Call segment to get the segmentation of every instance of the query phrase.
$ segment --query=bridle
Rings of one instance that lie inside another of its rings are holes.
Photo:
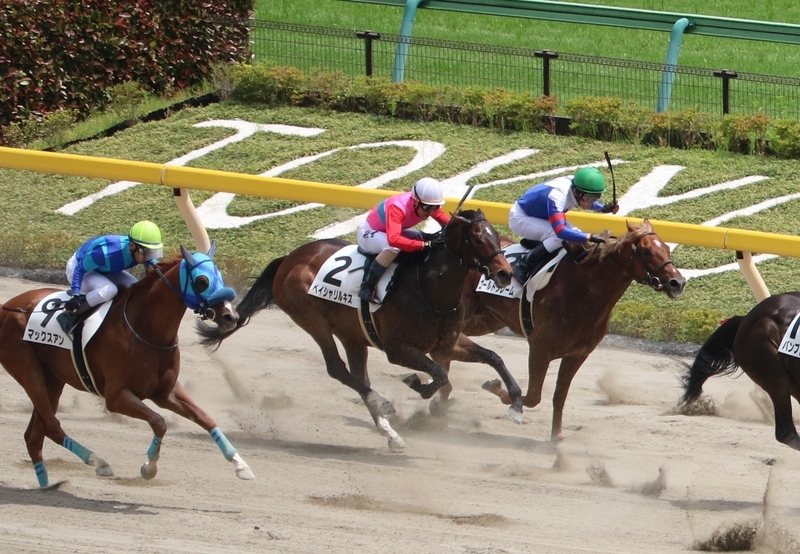
[[[483,256],[479,255],[474,249],[469,239],[469,232],[473,225],[489,220],[482,216],[470,222],[464,230],[462,227],[462,242],[466,247],[471,255],[472,263],[467,265],[467,269],[474,269],[478,270],[488,278],[490,273],[488,263],[498,255],[503,254],[502,248]],[[442,311],[438,309],[426,299],[422,290],[420,274],[421,268],[425,264],[421,263],[417,265],[417,281],[422,297],[428,306],[438,313],[446,313],[456,310],[460,306],[461,300],[454,308]],[[464,257],[459,255],[447,248],[443,249],[450,255],[457,257],[460,265],[464,265]],[[447,229],[445,228],[442,233]]]
[[[633,242],[631,246],[633,255],[630,260],[631,270],[629,274],[616,259],[612,255],[611,257],[625,276],[635,281],[640,284],[650,286],[655,291],[659,292],[665,289],[666,285],[656,274],[668,264],[674,265],[673,261],[669,258],[660,264],[654,269],[649,269],[646,264],[638,247],[638,243],[643,237],[657,234],[651,231],[640,234]],[[644,278],[639,278],[635,276],[635,269],[634,264],[637,260],[647,276]]]
[[[462,242],[467,248],[472,258],[472,263],[467,266],[470,269],[475,269],[479,271],[488,278],[490,273],[488,265],[495,257],[503,253],[502,249],[499,249],[482,256],[475,251],[469,239],[470,231],[473,225],[481,222],[488,221],[482,216],[472,221],[471,221],[462,234]],[[459,258],[459,263],[463,265],[463,256]],[[451,252],[454,256],[456,254]]]
[[[178,345],[178,341],[171,345],[159,345],[151,343],[138,334],[136,330],[132,327],[127,315],[127,307],[130,294],[126,299],[123,306],[123,319],[134,337],[146,345],[156,349],[165,350],[170,350],[175,349]],[[154,270],[160,278],[167,286],[181,298],[182,302],[185,302],[184,294],[168,280],[164,274],[158,266],[154,266]],[[199,313],[203,319],[213,318],[215,315],[213,309],[209,308],[202,309],[198,309],[194,311]],[[194,268],[189,268],[187,272],[187,285],[192,286],[193,279],[191,277],[191,273]]]

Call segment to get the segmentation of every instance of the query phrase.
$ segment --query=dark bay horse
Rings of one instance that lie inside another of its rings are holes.
[[[479,269],[502,288],[511,282],[511,269],[500,248],[499,236],[480,210],[457,212],[443,229],[444,248],[411,255],[396,271],[392,290],[374,315],[375,325],[388,361],[430,375],[433,380],[423,385],[415,372],[402,380],[424,398],[429,398],[449,380],[446,371],[425,354],[435,359],[446,357],[458,338],[463,317],[461,291],[470,269]],[[307,243],[286,256],[272,261],[254,283],[237,308],[240,319],[234,329],[214,328],[199,324],[198,328],[207,346],[218,346],[224,338],[247,323],[254,314],[274,303],[314,339],[322,351],[328,374],[358,393],[366,405],[380,433],[387,437],[390,449],[397,450],[404,448],[404,441],[391,427],[385,417],[394,413],[393,405],[371,388],[367,370],[368,348],[371,344],[362,330],[357,309],[309,295],[309,290],[319,269],[327,259],[349,243],[336,239]],[[342,343],[348,363],[343,362],[333,336]]]
[[[654,231],[646,218],[640,226],[627,224],[628,232],[618,239],[612,238],[605,244],[588,248],[576,244],[578,256],[567,255],[558,265],[547,286],[536,293],[530,305],[533,327],[527,338],[529,349],[528,369],[529,379],[527,394],[521,398],[523,406],[534,407],[540,403],[544,379],[551,360],[561,359],[553,400],[552,440],[562,439],[562,415],[571,381],[585,360],[607,333],[611,311],[633,280],[675,299],[683,293],[686,281],[671,261],[669,248]],[[507,327],[519,336],[526,336],[520,320],[520,299],[504,297],[475,291],[480,276],[473,273],[466,282],[463,294],[465,324],[451,357],[458,361],[492,363],[494,353],[476,344],[467,337],[489,334]],[[498,395],[505,404],[512,404],[518,400],[513,391],[503,390],[498,380],[487,384],[483,387]],[[440,402],[446,402],[447,389],[442,389]],[[519,416],[514,416],[509,409],[509,416],[519,421]]]
[[[788,352],[797,353],[798,348],[793,339],[800,338],[796,324],[792,326],[793,320],[800,311],[800,293],[793,292],[771,296],[758,303],[747,315],[732,317],[721,324],[704,343],[691,366],[683,377],[685,393],[680,403],[691,403],[701,395],[703,383],[711,376],[733,374],[739,367],[759,386],[766,391],[773,403],[775,420],[775,436],[778,441],[800,451],[800,440],[792,416],[792,396],[800,402],[800,359]],[[789,326],[793,327],[788,340],[784,343],[784,336]]]
[[[44,488],[59,485],[49,480],[42,453],[45,437],[73,452],[86,464],[94,466],[97,476],[113,476],[113,471],[106,461],[68,436],[55,415],[65,384],[80,390],[94,389],[104,400],[108,411],[147,421],[155,436],[147,452],[148,462],[141,467],[141,476],[149,480],[156,475],[161,443],[168,427],[163,417],[142,402],[146,399],[198,424],[211,434],[227,459],[234,464],[237,476],[243,479],[253,479],[253,473],[211,418],[194,402],[178,380],[180,357],[178,345],[178,329],[187,306],[214,322],[222,330],[231,329],[239,319],[231,304],[236,293],[225,285],[213,259],[214,244],[208,254],[191,254],[182,247],[182,256],[147,269],[146,276],[129,288],[121,288],[101,325],[86,347],[84,356],[94,380],[87,386],[78,375],[69,350],[52,345],[22,340],[26,326],[36,307],[43,298],[60,290],[50,288],[30,290],[5,302],[0,311],[0,363],[23,388],[32,402],[34,409],[24,437],[40,486]],[[58,299],[49,301],[43,309],[51,318],[64,307]]]

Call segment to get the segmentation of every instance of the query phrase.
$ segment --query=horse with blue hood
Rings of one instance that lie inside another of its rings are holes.
[[[209,433],[241,479],[254,479],[253,473],[212,418],[196,404],[178,380],[180,365],[178,332],[187,306],[225,331],[236,327],[238,316],[231,304],[236,292],[224,284],[222,275],[213,260],[215,246],[214,242],[207,253],[191,253],[181,246],[181,255],[147,268],[145,276],[129,288],[122,289],[112,301],[103,305],[104,314],[93,314],[82,323],[74,342],[54,321],[68,298],[65,292],[51,288],[35,289],[14,297],[0,306],[0,363],[23,388],[33,403],[33,412],[24,438],[40,487],[47,488],[59,485],[50,481],[41,453],[45,437],[69,450],[103,477],[114,474],[108,462],[67,435],[55,415],[65,385],[91,392],[102,398],[108,411],[147,421],[153,432],[153,439],[147,451],[147,460],[140,470],[142,478],[151,479],[156,475],[161,446],[167,429],[165,418],[146,405],[144,399],[195,422]],[[101,322],[92,329],[93,319],[103,315]],[[80,365],[89,371],[88,376],[79,370]]]

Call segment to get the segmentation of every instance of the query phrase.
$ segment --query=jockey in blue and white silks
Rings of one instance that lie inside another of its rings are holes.
[[[569,223],[566,218],[566,212],[579,206],[583,209],[597,212],[616,213],[619,208],[617,203],[605,205],[599,201],[605,189],[605,181],[601,172],[595,168],[583,168],[574,175],[562,176],[536,185],[527,190],[512,206],[509,212],[509,226],[512,231],[523,238],[543,242],[520,259],[515,267],[515,276],[523,284],[535,264],[546,260],[561,247],[563,241],[576,242],[605,242],[602,236],[584,232]]]

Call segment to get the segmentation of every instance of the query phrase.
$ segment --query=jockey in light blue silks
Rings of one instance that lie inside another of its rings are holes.
[[[84,314],[93,307],[115,298],[119,287],[129,287],[138,280],[125,270],[140,264],[154,264],[163,254],[163,247],[160,230],[155,223],[148,221],[140,221],[134,225],[128,235],[105,235],[92,238],[82,244],[66,264],[66,275],[71,287],[72,298],[65,303],[64,311],[56,317],[65,333],[69,334]]]

